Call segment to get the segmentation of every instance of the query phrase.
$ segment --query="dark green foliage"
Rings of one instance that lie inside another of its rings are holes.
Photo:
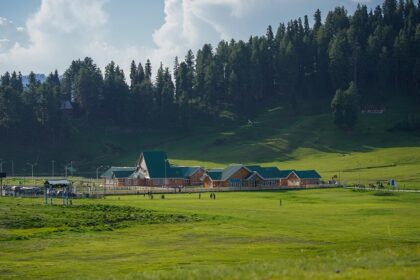
[[[128,104],[129,89],[126,83],[123,71],[112,61],[111,63],[106,66],[105,71],[105,75],[103,85],[102,113],[107,119],[116,121],[121,122],[125,120],[126,115],[121,113],[125,111]]]
[[[380,103],[385,98],[395,95],[404,95],[420,102],[420,7],[411,0],[401,1],[387,0],[370,12],[365,5],[358,5],[353,15],[349,15],[344,7],[338,7],[328,13],[323,24],[320,10],[315,11],[312,29],[307,16],[279,24],[274,35],[273,28],[269,25],[264,36],[252,36],[246,41],[221,41],[216,48],[207,43],[195,54],[189,49],[183,61],[175,60],[172,74],[162,63],[153,78],[150,59],[144,65],[131,62],[128,85],[122,70],[113,61],[106,67],[104,76],[91,58],[73,61],[60,80],[57,72],[49,76],[48,81],[42,84],[36,81],[34,72],[29,75],[29,86],[23,87],[21,73],[7,72],[1,77],[0,96],[0,130],[15,141],[17,135],[38,137],[39,131],[46,135],[53,134],[53,139],[62,136],[74,122],[101,124],[127,129],[169,128],[174,127],[188,129],[205,124],[225,123],[226,115],[236,115],[241,122],[251,119],[269,103],[280,102],[292,109],[293,114],[300,113],[309,104],[318,99],[326,104],[339,89],[339,97],[352,80],[358,90],[361,103]],[[344,120],[337,116],[338,122],[348,128],[354,126],[356,115],[345,114]],[[75,111],[70,117],[58,109],[61,103],[71,101]]]
[[[331,103],[332,108],[334,117],[334,122],[338,127],[346,129],[351,129],[356,125],[360,108],[359,107],[359,98],[357,89],[353,81],[347,90],[343,91],[341,89],[337,90],[337,91]]]
[[[420,117],[415,116],[411,116],[406,119],[402,120],[398,122],[389,129],[389,131],[394,131],[413,132],[420,132]]]
[[[0,108],[2,108],[0,111],[0,128],[7,130],[12,128],[17,125],[20,121],[19,110],[20,101],[18,93],[10,86],[4,86],[0,92]]]

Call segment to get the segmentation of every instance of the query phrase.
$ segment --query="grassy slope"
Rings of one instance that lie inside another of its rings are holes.
[[[155,279],[166,278],[185,279],[192,278],[201,279],[225,277],[231,279],[286,278],[330,279],[338,277],[371,279],[380,275],[382,279],[415,279],[419,274],[420,239],[419,214],[420,196],[416,194],[400,194],[393,196],[376,196],[371,193],[362,193],[338,189],[291,192],[229,193],[218,194],[215,202],[205,197],[199,201],[196,195],[168,195],[165,200],[150,200],[141,196],[109,197],[102,201],[79,200],[74,204],[105,203],[115,205],[126,205],[161,211],[166,213],[197,214],[204,219],[200,222],[134,226],[113,231],[61,232],[51,234],[52,229],[43,229],[50,232],[43,235],[37,229],[38,236],[31,238],[32,230],[14,230],[0,229],[0,233],[29,236],[29,240],[0,241],[0,274],[2,279],[15,278],[118,278],[135,279],[142,278]],[[1,204],[10,207],[31,207],[33,216],[37,214],[35,203],[43,212],[40,200],[0,198]],[[282,206],[278,206],[281,198]]]
[[[56,159],[56,174],[63,171],[63,164],[75,159],[78,169],[77,176],[95,176],[95,168],[101,164],[130,166],[134,165],[141,150],[160,149],[165,150],[173,162],[180,164],[202,165],[206,167],[224,166],[230,163],[256,163],[264,165],[275,165],[283,169],[317,169],[325,180],[340,173],[343,181],[366,183],[393,178],[397,179],[401,187],[410,188],[420,188],[420,135],[399,132],[392,133],[387,131],[395,122],[415,113],[418,108],[408,101],[399,101],[391,104],[385,115],[362,115],[357,128],[351,132],[340,131],[333,124],[330,114],[309,113],[295,116],[285,107],[275,106],[260,115],[251,126],[245,124],[231,127],[201,127],[189,132],[171,129],[160,132],[124,132],[107,128],[105,132],[93,129],[82,129],[65,143],[59,143],[55,146],[40,148],[25,146],[9,146],[0,149],[3,158],[15,158],[15,170],[30,174],[29,166],[23,164],[28,161],[32,162],[39,158],[40,163],[37,169],[49,174],[51,167],[50,159]],[[301,108],[301,112],[307,112],[307,108]],[[4,164],[7,169],[10,164]]]
[[[218,131],[211,133],[198,133],[191,137],[177,141],[173,141],[159,147],[167,151],[170,157],[179,164],[202,164],[206,166],[222,166],[231,162],[242,163],[256,163],[266,165],[275,165],[282,169],[317,169],[325,180],[340,173],[342,181],[367,183],[394,178],[399,181],[400,187],[411,188],[420,188],[420,136],[408,133],[392,133],[387,131],[395,122],[411,112],[415,112],[415,106],[405,103],[400,103],[383,115],[361,115],[360,121],[356,129],[351,132],[340,131],[333,125],[330,114],[322,114],[302,116],[291,118],[285,117],[286,111],[280,107],[269,110],[256,119],[253,126],[245,125],[234,129]],[[216,139],[226,139],[223,145],[215,145]]]

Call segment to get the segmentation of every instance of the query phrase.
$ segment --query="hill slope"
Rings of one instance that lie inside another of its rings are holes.
[[[223,166],[232,163],[256,163],[264,165],[275,165],[282,169],[317,169],[326,180],[334,175],[340,175],[342,180],[355,182],[384,180],[395,178],[403,184],[420,187],[420,135],[414,133],[394,132],[388,131],[397,122],[416,112],[416,106],[408,101],[394,103],[383,115],[370,115],[362,114],[357,128],[350,132],[338,130],[333,124],[330,113],[312,113],[306,108],[300,108],[300,114],[295,115],[285,106],[274,106],[261,113],[251,124],[245,123],[224,127],[211,126],[197,128],[187,133],[174,128],[168,130],[135,132],[121,130],[115,127],[92,128],[88,127],[78,127],[69,138],[55,145],[46,145],[42,143],[34,145],[3,144],[0,153],[5,162],[2,169],[11,174],[11,162],[13,158],[15,174],[30,174],[30,167],[25,162],[38,162],[35,171],[36,175],[50,175],[52,166],[51,160],[55,160],[55,174],[63,174],[65,164],[73,160],[77,170],[75,175],[84,176],[95,176],[95,169],[101,165],[117,165],[130,166],[134,165],[141,151],[155,149],[165,150],[172,162],[179,164],[200,165],[207,167]]]

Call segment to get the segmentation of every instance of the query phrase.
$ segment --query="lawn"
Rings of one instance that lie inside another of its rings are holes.
[[[305,278],[309,279],[346,278],[416,279],[420,273],[420,194],[403,194],[383,195],[372,192],[360,192],[340,189],[279,192],[217,193],[216,200],[210,200],[207,193],[199,200],[197,194],[180,194],[166,195],[165,200],[155,196],[153,200],[143,196],[108,197],[102,200],[74,200],[73,207],[43,206],[40,199],[0,198],[0,274],[2,279],[56,278],[195,279],[246,279]],[[13,213],[13,219],[4,213]]]

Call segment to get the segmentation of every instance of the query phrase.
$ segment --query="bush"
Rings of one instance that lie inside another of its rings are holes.
[[[333,111],[334,123],[339,127],[343,129],[349,129],[354,128],[356,124],[358,119],[359,109],[359,101],[358,92],[355,84],[351,81],[349,88],[343,92],[341,89],[337,90],[337,91],[331,103],[331,107]]]

